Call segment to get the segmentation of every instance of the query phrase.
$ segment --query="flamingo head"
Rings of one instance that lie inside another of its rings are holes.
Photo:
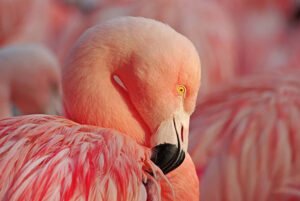
[[[140,33],[141,39],[135,39],[134,44],[144,44],[135,48],[129,56],[126,67],[118,68],[114,73],[119,77],[118,82],[127,93],[131,102],[136,110],[150,130],[150,146],[152,149],[152,154],[151,158],[155,164],[159,166],[165,174],[177,167],[183,162],[187,150],[188,142],[189,119],[194,109],[200,82],[200,64],[198,55],[192,43],[186,38],[164,24],[151,21],[152,29],[147,31],[142,32],[135,27],[132,27],[133,31]]]
[[[78,55],[77,59],[72,59],[76,62],[68,66],[74,68],[79,59],[92,54],[84,41],[88,40],[97,50],[98,57],[88,59],[90,61],[94,61],[98,60],[97,64],[83,62],[81,66],[89,66],[89,70],[93,69],[93,78],[99,80],[95,82],[101,83],[107,74],[113,77],[113,81],[126,101],[126,107],[130,108],[135,114],[141,124],[145,125],[147,132],[143,135],[149,135],[149,145],[152,150],[151,160],[160,167],[165,174],[179,166],[183,161],[187,150],[188,142],[189,118],[194,110],[198,91],[200,84],[200,61],[196,50],[192,43],[185,37],[178,33],[170,27],[162,23],[149,19],[133,17],[124,17],[109,21],[100,26],[88,31],[86,35],[81,38],[79,47],[82,48],[79,52],[74,52],[73,55]],[[99,97],[97,100],[101,101],[101,96],[95,93],[106,93],[106,99],[111,92],[107,93],[109,85],[105,80],[106,89],[100,90],[93,89],[93,94],[89,97]],[[85,88],[85,94],[90,89],[92,84],[95,80],[82,77],[76,80],[76,86],[79,86],[83,80],[88,80],[86,84],[90,86]],[[73,78],[79,76],[67,74],[65,82],[68,85],[73,82]],[[121,99],[115,105],[113,109],[117,109],[122,102]],[[130,119],[132,115],[128,115],[125,119],[130,125]],[[101,74],[96,75],[100,68],[102,65]],[[116,114],[121,118],[122,110]],[[107,121],[109,110],[105,115]],[[97,78],[102,76],[102,80]],[[115,100],[110,100],[112,104]],[[87,76],[87,72],[83,75]],[[77,109],[79,104],[77,101]]]

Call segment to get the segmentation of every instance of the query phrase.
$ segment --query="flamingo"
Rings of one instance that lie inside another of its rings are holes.
[[[293,201],[300,200],[299,188],[300,174],[300,154],[299,143],[300,137],[298,120],[300,112],[299,102],[300,98],[300,91],[299,72],[290,71],[266,72],[259,75],[252,75],[236,81],[207,96],[196,110],[195,115],[191,120],[190,143],[190,152],[197,168],[197,172],[201,182],[201,200],[206,201],[276,201]]]
[[[195,107],[196,99],[200,83],[200,62],[195,48],[189,40],[165,24],[149,19],[137,17],[122,17],[102,23],[87,30],[79,39],[73,48],[62,71],[62,82],[64,109],[67,118],[47,115],[30,115],[4,119],[0,121],[0,171],[0,199],[11,200],[149,200],[159,200],[162,194],[162,200],[180,200],[184,199],[199,200],[199,187],[195,168],[187,152],[189,122],[189,118]],[[165,179],[164,173],[170,179]]]
[[[16,106],[22,114],[44,113],[53,114],[59,113],[61,109],[60,92],[60,67],[56,58],[48,49],[40,45],[34,44],[25,44],[21,45],[12,45],[4,47],[0,50],[0,119],[6,117],[13,115],[12,106]]]

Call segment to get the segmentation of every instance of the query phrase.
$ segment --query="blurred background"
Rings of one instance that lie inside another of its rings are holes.
[[[80,35],[88,28],[105,20],[119,16],[141,16],[162,21],[189,38],[195,45],[199,53],[202,65],[202,83],[198,99],[196,111],[191,120],[190,152],[196,164],[198,175],[204,187],[203,200],[239,200],[246,195],[253,200],[272,200],[271,189],[281,189],[281,200],[300,200],[299,192],[300,184],[290,178],[300,178],[300,148],[295,148],[300,140],[296,123],[292,121],[298,118],[299,107],[300,81],[298,70],[300,66],[300,0],[294,0],[0,0],[0,118],[13,115],[37,113],[62,114],[60,82],[60,70],[72,46]],[[229,177],[221,177],[223,172],[227,176],[230,169],[234,169],[237,174],[230,174],[231,184],[236,184],[234,192],[226,194],[222,184],[228,184]],[[277,164],[261,167],[260,165],[276,159],[285,158],[281,163],[289,167],[282,167]],[[267,174],[269,183],[260,183],[260,178]],[[296,189],[298,196],[286,193]],[[250,174],[255,181],[247,183]],[[231,161],[227,158],[231,153],[235,161]],[[254,174],[248,167],[257,168]],[[283,122],[284,127],[278,127]],[[245,189],[239,189],[244,184]],[[224,167],[219,170],[216,166]],[[205,171],[210,167],[210,171]]]

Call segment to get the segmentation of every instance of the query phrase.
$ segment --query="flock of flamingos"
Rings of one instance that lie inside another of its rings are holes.
[[[206,201],[300,201],[300,1],[295,0],[72,0],[0,0],[0,201],[138,201],[142,200],[165,201],[169,200]]]

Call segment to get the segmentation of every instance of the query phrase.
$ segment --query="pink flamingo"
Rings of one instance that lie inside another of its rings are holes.
[[[19,109],[22,114],[44,113],[53,114],[57,114],[61,109],[59,88],[60,76],[60,68],[56,57],[47,49],[42,46],[33,44],[22,45],[12,45],[0,49],[0,118],[11,116],[13,113],[11,110],[13,104]]]
[[[300,137],[298,120],[300,113],[300,91],[299,72],[288,72],[268,73],[245,78],[233,83],[219,91],[208,96],[199,106],[191,120],[190,145],[190,152],[196,166],[201,182],[201,200],[206,201],[281,201],[295,201],[300,199],[299,188],[300,182],[300,154],[299,143]]]
[[[199,199],[198,179],[192,162],[187,153],[189,118],[194,109],[200,81],[200,63],[196,50],[190,41],[164,24],[145,18],[124,17],[95,26],[84,33],[75,45],[63,70],[62,83],[65,111],[69,119],[53,116],[34,115],[3,119],[0,123],[0,171],[0,199],[13,200],[141,200],[160,198],[159,185],[161,185],[162,200],[174,200],[173,196],[165,196],[174,192],[175,200],[189,199],[194,201]],[[172,189],[165,189],[165,180],[159,181],[160,171],[153,166],[150,158],[169,178]],[[153,152],[149,156],[149,147]],[[147,173],[152,173],[154,178]]]

